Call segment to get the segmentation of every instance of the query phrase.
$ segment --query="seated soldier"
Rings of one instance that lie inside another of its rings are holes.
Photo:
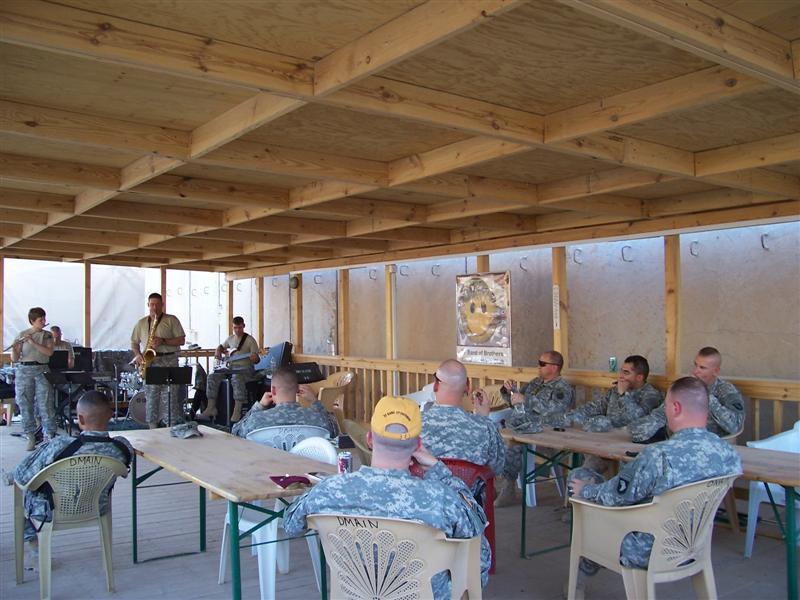
[[[469,393],[470,387],[466,369],[458,360],[447,360],[440,365],[436,371],[433,389],[436,401],[422,415],[422,439],[428,451],[438,458],[451,458],[463,460],[479,465],[488,465],[496,475],[500,475],[505,461],[505,446],[497,426],[488,418],[489,410],[489,400],[480,389],[473,396],[475,407],[475,414],[469,414],[462,407],[462,400],[465,393]]]
[[[669,440],[647,446],[633,461],[623,466],[618,475],[605,482],[599,474],[582,467],[575,470],[569,477],[571,489],[577,497],[594,501],[605,506],[625,506],[640,503],[676,487],[705,479],[741,472],[741,461],[734,448],[706,429],[707,414],[709,409],[709,394],[703,382],[693,377],[683,377],[672,384],[667,393],[664,408],[669,427],[673,434]],[[626,567],[647,569],[654,538],[649,534],[634,532],[624,537],[620,551],[620,563]],[[581,560],[581,573],[592,576],[600,567],[590,561]]]
[[[217,347],[215,353],[216,360],[221,360],[223,355],[228,356],[228,368],[230,373],[220,372],[210,373],[207,377],[206,395],[208,400],[207,408],[198,417],[209,420],[217,415],[217,399],[220,386],[227,377],[231,377],[231,387],[233,392],[234,406],[231,418],[232,423],[240,420],[242,407],[247,398],[246,383],[260,379],[264,376],[254,370],[254,364],[259,362],[259,351],[258,344],[255,339],[244,331],[245,323],[242,317],[238,316],[233,318],[232,323],[233,334]]]
[[[632,355],[625,359],[617,382],[602,398],[598,398],[571,411],[567,416],[575,425],[582,425],[585,431],[602,432],[618,427],[623,427],[635,420],[647,415],[662,404],[663,397],[660,391],[646,381],[650,371],[648,361],[640,355]],[[588,456],[583,466],[603,474],[610,465],[610,461],[594,456]]]
[[[298,386],[297,374],[291,369],[281,368],[276,370],[271,379],[271,389],[263,395],[260,401],[254,405],[244,418],[232,427],[232,434],[245,438],[251,431],[265,427],[291,425],[310,425],[325,428],[333,438],[338,435],[338,427],[334,416],[327,412],[310,387],[306,385]],[[298,393],[311,404],[311,408],[303,408],[297,401]],[[271,403],[275,404],[274,408],[269,408]]]
[[[25,485],[41,470],[58,460],[77,454],[102,454],[119,460],[129,466],[134,453],[133,448],[125,438],[120,436],[111,439],[108,434],[108,424],[113,412],[111,404],[105,395],[95,390],[83,392],[77,403],[77,415],[81,432],[77,438],[57,436],[38,447],[36,451],[26,457],[16,468],[13,479],[20,485]],[[35,546],[37,529],[33,525],[31,518],[40,522],[48,522],[52,520],[51,497],[43,490],[26,490],[24,498],[26,519],[24,535],[25,539]],[[105,514],[108,510],[112,482],[100,498],[100,513]]]
[[[744,403],[741,395],[735,386],[719,377],[721,362],[721,355],[717,349],[712,347],[704,347],[699,350],[695,359],[691,375],[701,380],[707,387],[709,394],[709,401],[707,429],[721,437],[741,431],[744,423]],[[663,403],[648,415],[628,424],[633,442],[645,442],[656,436],[660,436],[667,422]]]
[[[386,396],[382,398],[375,407],[367,440],[373,449],[372,466],[362,466],[358,471],[326,478],[287,508],[283,525],[287,535],[298,535],[306,529],[306,516],[318,513],[336,513],[416,520],[442,531],[450,538],[470,538],[482,533],[486,524],[485,514],[461,480],[451,474],[450,470],[423,447],[420,435],[422,425],[419,407],[414,401],[406,398]],[[444,572],[433,577],[434,599],[450,599],[449,578]],[[481,573],[483,586],[488,580],[488,571],[491,561],[491,551],[484,536],[481,548]],[[424,478],[413,477],[409,471],[409,464],[413,457],[425,471]]]
[[[511,381],[505,381],[504,386],[507,390],[511,390],[510,402],[514,408],[512,415],[507,419],[507,425],[516,432],[527,433],[541,432],[544,426],[561,427],[566,423],[566,414],[573,403],[574,395],[571,385],[560,376],[564,358],[559,352],[552,350],[542,354],[538,360],[539,376],[525,385],[518,393]],[[499,490],[495,503],[496,507],[508,506],[519,501],[516,484],[516,480],[521,470],[523,445],[514,444],[507,447],[505,465],[502,480],[496,484]]]

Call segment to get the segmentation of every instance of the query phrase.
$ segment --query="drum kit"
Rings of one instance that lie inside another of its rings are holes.
[[[122,372],[120,378],[119,389],[124,392],[129,400],[128,411],[126,419],[132,419],[142,425],[147,425],[146,412],[146,399],[144,389],[144,383],[138,371]]]

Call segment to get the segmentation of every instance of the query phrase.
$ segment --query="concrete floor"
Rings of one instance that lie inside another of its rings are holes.
[[[54,600],[109,598],[120,600],[230,598],[230,583],[217,585],[220,538],[226,503],[219,501],[208,501],[208,552],[201,554],[133,564],[131,553],[131,487],[127,480],[118,481],[114,494],[114,569],[117,593],[106,592],[97,530],[90,529],[61,532],[54,535],[52,587]],[[519,558],[520,507],[497,509],[497,571],[484,592],[485,599],[529,599],[560,600],[568,569],[569,553],[568,547],[526,560]],[[743,534],[736,535],[725,526],[717,526],[714,535],[713,559],[719,598],[724,599],[760,600],[786,598],[784,546],[781,541],[758,536],[753,559],[742,558]],[[196,550],[198,546],[197,488],[189,484],[141,491],[139,497],[139,521],[140,559],[171,553]],[[26,571],[23,585],[14,583],[11,487],[0,487],[0,599],[38,599],[38,572]],[[538,485],[539,506],[528,511],[528,550],[547,547],[568,540],[568,525],[561,521],[560,499],[551,483]],[[290,573],[277,577],[277,598],[286,600],[319,598],[304,540],[292,541]],[[599,600],[625,598],[620,576],[603,570],[589,582],[586,597]],[[9,434],[19,426],[0,427],[0,469],[11,472],[25,453],[23,440]],[[243,598],[258,598],[257,562],[242,552]],[[689,581],[658,585],[657,592],[661,599],[694,598]],[[178,481],[177,477],[161,472],[153,478],[159,481]],[[140,462],[140,473],[147,466]]]

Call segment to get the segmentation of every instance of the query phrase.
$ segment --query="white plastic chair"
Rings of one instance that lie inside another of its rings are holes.
[[[276,568],[282,575],[289,572],[289,543],[276,543],[283,536],[279,535],[278,528],[282,526],[283,518],[278,518],[252,533],[252,543],[251,554],[257,555],[261,600],[270,600],[275,598]],[[288,439],[299,438],[289,451],[295,454],[330,464],[337,464],[337,451],[327,438],[328,431],[316,426],[292,426],[265,428],[250,433],[246,439],[253,439],[250,435],[259,431],[296,428],[296,436],[289,436],[285,431],[272,438],[278,444],[286,443]],[[225,581],[229,551],[230,522],[227,513],[224,520],[221,544],[218,583],[222,585]],[[265,519],[268,515],[240,508],[239,515],[239,533],[249,530]],[[306,538],[318,587],[320,583],[320,572],[319,555],[316,542],[313,537]],[[277,512],[287,505],[281,500],[276,500],[273,510]],[[322,435],[299,439],[305,433],[314,432],[309,430],[318,430]],[[265,440],[270,436],[262,435]]]
[[[551,466],[549,479],[553,481],[560,496],[564,497],[563,473],[560,467],[556,468]],[[537,507],[536,490],[536,484],[540,481],[535,481],[530,483],[526,484],[526,505],[529,507]],[[533,453],[536,449],[535,445],[530,445],[529,450],[527,469],[525,476],[526,477],[533,473],[537,466],[536,461],[536,457]],[[523,477],[521,473],[517,480],[517,487],[522,489],[523,481]]]
[[[443,532],[416,521],[379,517],[332,514],[314,514],[307,517],[308,527],[317,530],[331,573],[331,598],[349,600],[383,598],[401,598],[406,599],[431,598],[433,594],[430,580],[436,573],[446,570],[451,572],[452,598],[461,598],[464,592],[468,592],[470,600],[482,599],[480,560],[481,535],[466,539],[448,539]]]
[[[738,474],[691,483],[675,488],[655,497],[646,504],[618,507],[610,507],[571,497],[573,512],[573,529],[569,571],[568,600],[574,600],[580,559],[584,557],[622,575],[628,600],[655,599],[655,583],[676,581],[690,576],[698,598],[717,598],[711,558],[711,542],[714,518],[718,507]],[[636,531],[655,536],[647,570],[621,566],[619,560],[621,543],[627,534]]]
[[[434,383],[429,383],[420,390],[416,392],[404,394],[403,397],[408,398],[414,401],[419,405],[421,410],[424,410],[425,406],[430,402],[435,402],[435,396],[433,390]]]
[[[784,488],[777,484],[766,484],[756,481],[751,481],[749,485],[749,494],[747,524],[745,543],[744,558],[750,558],[752,554],[760,503],[769,503],[769,497],[764,485],[768,486],[776,505],[785,506],[786,501]],[[800,454],[800,421],[797,421],[792,429],[761,440],[747,442],[747,446],[752,447]],[[795,512],[800,511],[800,501],[795,501]],[[795,463],[800,462],[799,458]]]
[[[306,425],[287,425],[285,426],[278,426],[266,427],[254,430],[247,434],[246,439],[268,446],[289,452],[298,442],[310,437],[320,437],[328,439],[331,433],[326,429],[321,427]]]
[[[127,477],[128,467],[118,460],[108,456],[92,454],[81,454],[56,461],[38,472],[24,489],[35,490],[48,483],[52,489],[53,507],[52,521],[43,523],[38,535],[39,547],[39,564],[40,596],[42,600],[51,598],[51,549],[52,533],[56,531],[94,526],[99,527],[103,552],[103,557],[108,592],[114,591],[112,552],[112,525],[110,500],[106,514],[100,515],[100,497],[117,476]],[[23,542],[21,532],[15,534],[15,551],[18,564],[23,560]]]

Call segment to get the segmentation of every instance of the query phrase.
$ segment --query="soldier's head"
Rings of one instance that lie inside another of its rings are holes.
[[[45,325],[46,318],[46,314],[44,309],[40,307],[34,307],[29,310],[28,317],[29,323],[36,328],[41,330]]]
[[[241,316],[233,317],[232,324],[232,328],[235,336],[240,337],[244,333],[245,325],[245,321]]]
[[[625,358],[620,374],[620,380],[626,381],[631,389],[638,389],[642,387],[646,381],[649,374],[649,365],[647,359],[639,355],[632,355]]]
[[[113,413],[111,403],[107,396],[101,392],[94,390],[90,390],[83,393],[80,397],[77,404],[77,413],[79,426],[82,431],[107,431],[108,423]]]
[[[705,385],[700,379],[693,377],[683,377],[672,383],[668,390],[664,405],[669,428],[674,432],[690,427],[705,428],[707,420],[709,398],[708,391]]]
[[[154,293],[149,294],[147,304],[149,312],[151,316],[156,316],[160,315],[163,311],[163,297],[158,293]]]
[[[539,376],[546,381],[552,380],[560,376],[564,361],[562,354],[555,350],[551,350],[541,354],[538,360],[539,372]]]
[[[372,465],[381,468],[400,468],[407,469],[412,454],[421,444],[420,437],[422,422],[420,410],[418,404],[411,399],[394,396],[384,396],[375,406],[371,422],[371,429],[368,435],[368,442],[373,450]]]
[[[50,327],[50,329],[56,343],[60,342],[62,338],[62,332],[60,327],[55,325]]]
[[[298,380],[296,372],[289,368],[282,367],[275,370],[271,379],[271,390],[272,398],[276,404],[295,402],[298,391]]]
[[[460,406],[464,394],[469,392],[470,387],[466,370],[463,364],[456,360],[452,359],[443,362],[437,369],[433,389],[437,403],[450,406]]]
[[[720,353],[715,347],[702,347],[698,352],[694,360],[694,365],[690,375],[703,381],[707,387],[712,386],[720,372],[722,358]]]

